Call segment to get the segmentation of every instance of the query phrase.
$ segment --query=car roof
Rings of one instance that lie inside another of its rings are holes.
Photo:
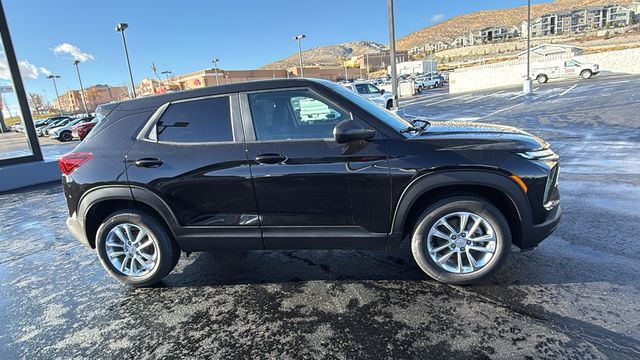
[[[278,89],[293,87],[320,85],[326,86],[332,84],[329,80],[301,78],[295,78],[291,79],[281,79],[263,80],[207,87],[190,90],[186,90],[123,101],[101,105],[102,108],[108,109],[118,107],[118,110],[131,110],[145,108],[156,108],[168,102],[173,101],[192,98],[239,92]]]

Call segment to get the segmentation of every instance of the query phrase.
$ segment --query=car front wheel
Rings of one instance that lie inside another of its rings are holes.
[[[64,142],[72,141],[73,137],[71,133],[66,131],[61,134],[60,135],[59,139]]]
[[[581,77],[584,79],[590,79],[592,76],[592,72],[589,70],[585,70],[581,72]]]
[[[417,220],[411,238],[411,248],[414,259],[422,270],[433,279],[447,284],[460,285],[473,284],[483,281],[495,274],[505,262],[510,252],[511,234],[507,221],[501,212],[494,206],[484,199],[468,196],[459,196],[444,199],[427,208]]]
[[[123,283],[137,287],[150,286],[159,282],[172,271],[179,259],[180,251],[174,239],[156,219],[144,213],[136,211],[119,211],[108,216],[99,227],[96,236],[96,249],[101,264],[111,276]]]

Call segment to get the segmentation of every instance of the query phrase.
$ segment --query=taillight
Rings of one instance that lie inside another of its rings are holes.
[[[93,157],[93,153],[83,152],[79,152],[75,153],[68,153],[64,155],[59,158],[59,166],[63,174],[68,175],[84,164],[88,161]]]

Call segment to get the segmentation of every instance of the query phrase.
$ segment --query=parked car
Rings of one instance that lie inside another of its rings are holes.
[[[352,82],[354,83],[342,84],[342,86],[355,92],[367,98],[377,104],[387,109],[391,109],[393,107],[392,98],[393,98],[392,94],[386,93],[384,89],[380,89],[375,85],[369,82]]]
[[[98,118],[92,118],[94,119],[89,122],[81,123],[82,124],[77,124],[72,127],[72,134],[73,138],[79,138],[80,140],[84,140],[84,139],[98,122]]]
[[[71,118],[67,116],[61,116],[63,117],[58,117],[50,118],[49,121],[36,128],[37,135],[40,136],[47,136],[48,134],[49,129],[55,127],[60,126],[71,120]]]
[[[569,60],[559,60],[556,65],[537,68],[532,69],[532,77],[537,80],[541,84],[546,83],[549,79],[564,78],[575,78],[579,77],[583,79],[589,79],[600,72],[598,64],[588,63],[582,63],[576,60],[571,59]]]
[[[309,79],[282,79],[216,86],[103,105],[97,111],[101,121],[75,149],[59,159],[68,214],[67,224],[71,233],[84,245],[95,249],[102,265],[113,278],[134,286],[148,286],[158,282],[175,267],[181,252],[257,249],[396,249],[406,237],[415,261],[425,273],[439,281],[451,284],[471,284],[487,279],[505,263],[513,244],[525,251],[535,247],[554,230],[559,223],[558,158],[546,142],[516,128],[483,123],[407,121],[336,83]],[[302,115],[317,109],[312,117]]]
[[[49,136],[54,139],[56,139],[62,142],[65,142],[73,140],[72,127],[78,124],[84,124],[94,119],[91,115],[87,117],[82,117],[74,119],[67,123],[61,126],[49,129]]]
[[[415,88],[416,92],[421,92],[426,89],[439,87],[442,85],[442,81],[438,78],[434,78],[429,75],[427,76],[419,77],[414,80]]]

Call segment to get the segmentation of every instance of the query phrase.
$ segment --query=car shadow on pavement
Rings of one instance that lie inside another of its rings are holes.
[[[408,280],[419,281],[430,280],[415,264],[412,259],[407,259],[398,252],[355,251],[351,250],[303,250],[299,251],[249,251],[226,253],[201,253],[191,254],[187,259],[183,257],[175,270],[159,286],[178,287],[229,285],[297,282],[320,280],[348,280]]]

